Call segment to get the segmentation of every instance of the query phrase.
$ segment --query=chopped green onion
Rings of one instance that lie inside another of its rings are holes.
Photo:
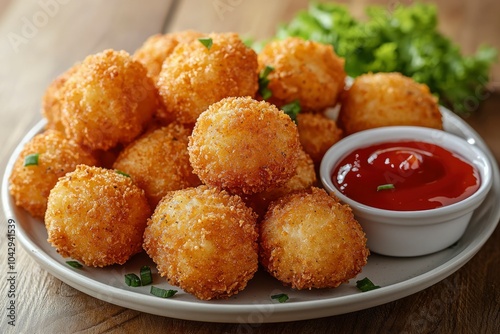
[[[29,166],[38,165],[39,155],[39,153],[33,153],[35,154],[30,154],[25,157],[24,162],[24,167]]]
[[[79,269],[83,267],[84,266],[77,261],[66,261],[66,265],[67,264],[72,267],[75,268]]]
[[[259,92],[264,100],[265,100],[269,99],[272,95],[272,91],[269,88],[265,87],[263,89],[259,89]]]
[[[297,120],[297,115],[300,113],[301,109],[300,103],[299,100],[294,100],[292,102],[282,106],[281,108],[296,124]]]
[[[377,286],[366,277],[364,279],[357,281],[356,282],[356,287],[363,292],[364,292],[380,288],[380,286]]]
[[[116,172],[117,173],[126,177],[130,177],[130,175],[124,172],[119,170],[115,170]]]
[[[137,287],[141,285],[141,283],[140,278],[135,274],[131,273],[125,275],[125,282],[127,286]]]
[[[150,293],[155,296],[163,298],[169,298],[173,296],[177,293],[177,290],[169,290],[163,289],[153,286],[151,286],[151,288]]]
[[[209,51],[212,45],[213,45],[213,41],[212,38],[201,38],[199,39],[198,39]]]
[[[272,294],[271,299],[276,300],[278,300],[279,303],[283,303],[287,301],[289,298],[287,294],[282,293],[280,294],[273,295]]]
[[[148,285],[152,283],[152,275],[151,270],[149,266],[143,266],[142,268],[141,266],[140,272],[141,282],[143,286]]]
[[[259,93],[262,97],[265,100],[269,99],[272,95],[272,91],[268,88],[269,81],[268,76],[274,69],[272,66],[266,65],[266,67],[260,72],[258,80],[259,89]]]
[[[266,79],[267,79],[267,77],[274,69],[274,67],[267,65],[266,65],[264,69],[260,72],[259,77],[259,78]]]
[[[383,184],[385,185],[380,185],[377,187],[377,191],[384,190],[395,189],[395,186],[392,184]]]

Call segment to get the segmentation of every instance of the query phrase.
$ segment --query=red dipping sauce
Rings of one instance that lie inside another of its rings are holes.
[[[414,141],[399,141],[378,144],[358,149],[352,152],[337,164],[332,173],[332,180],[335,186],[346,196],[365,205],[388,210],[407,211],[428,210],[456,203],[468,197],[478,190],[480,183],[479,173],[477,169],[460,156],[434,144]]]

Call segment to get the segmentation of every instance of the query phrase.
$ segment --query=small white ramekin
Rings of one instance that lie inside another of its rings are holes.
[[[327,191],[337,196],[341,202],[348,204],[367,235],[367,246],[373,252],[384,255],[405,257],[425,255],[447,248],[459,240],[464,233],[475,209],[483,202],[492,185],[492,167],[487,157],[480,149],[457,136],[440,130],[413,126],[392,126],[372,129],[353,134],[343,139],[334,145],[326,152],[320,167],[320,177],[323,185]],[[396,211],[380,209],[365,205],[351,199],[340,192],[334,185],[331,179],[331,174],[337,163],[355,149],[385,142],[405,141],[404,140],[420,141],[440,146],[463,157],[478,169],[480,177],[480,187],[475,193],[460,202],[434,209],[418,211]]]

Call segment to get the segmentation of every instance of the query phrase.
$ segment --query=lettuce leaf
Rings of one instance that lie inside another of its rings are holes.
[[[348,75],[355,77],[367,72],[399,72],[429,86],[430,90],[440,99],[440,103],[450,108],[458,114],[467,115],[476,109],[484,95],[492,64],[497,61],[498,51],[492,47],[481,46],[474,56],[463,56],[460,48],[437,30],[438,20],[436,5],[417,3],[408,6],[398,5],[394,8],[375,5],[366,7],[367,21],[356,20],[350,13],[345,5],[330,3],[311,3],[308,9],[297,13],[291,21],[278,27],[276,38],[280,39],[290,36],[296,36],[332,45],[338,55],[345,58],[345,68]]]

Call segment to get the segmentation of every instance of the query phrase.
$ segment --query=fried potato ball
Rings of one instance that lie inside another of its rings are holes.
[[[136,186],[130,178],[108,169],[79,165],[75,171],[67,174],[59,180],[50,193],[45,218],[45,223],[48,234],[48,242],[64,257],[70,257],[88,266],[102,267],[114,264],[123,264],[133,255],[140,252],[142,248],[143,234],[151,211],[143,190]]]
[[[344,68],[344,59],[337,56],[332,46],[312,41],[308,41],[295,37],[290,37],[285,39],[273,41],[267,44],[258,55],[259,71],[263,70],[267,65],[275,68],[267,77],[270,81],[267,87],[272,91],[272,96],[268,101],[275,104],[279,107],[299,99],[302,110],[309,111],[320,111],[336,104],[339,94],[343,90],[346,74]]]
[[[198,116],[212,104],[226,97],[237,96],[254,96],[258,88],[257,67],[257,56],[255,52],[244,44],[236,33],[222,33],[205,35],[214,43],[208,48],[198,40],[187,43],[179,44],[165,61],[159,76],[157,84],[166,109],[164,114],[158,116],[168,118],[174,115],[174,119],[182,123],[195,123]]]
[[[42,99],[42,114],[47,121],[46,129],[52,129],[60,131],[64,133],[65,132],[64,127],[61,120],[61,112],[62,107],[61,105],[64,94],[64,85],[70,76],[75,73],[79,65],[78,63],[70,68],[65,72],[57,77],[47,88]]]
[[[299,113],[297,116],[297,124],[299,135],[299,139],[302,146],[312,159],[316,166],[318,168],[323,156],[330,147],[341,139],[343,134],[341,129],[338,128],[336,122],[319,113]]]
[[[266,102],[253,100],[249,97],[230,97],[213,104],[204,112],[199,117],[189,141],[188,149],[191,163],[194,171],[205,184],[221,187],[237,194],[249,194],[259,192],[284,183],[293,176],[296,171],[300,145],[297,128],[291,118],[273,105]]]
[[[88,56],[64,84],[61,119],[67,136],[92,149],[98,149],[107,150],[119,144],[127,144],[140,134],[158,108],[158,93],[153,81],[149,78],[143,65],[133,60],[129,54],[123,51],[106,50],[100,53]]]
[[[225,191],[203,185],[198,187],[169,192],[158,205],[150,220],[144,234],[144,249],[157,265],[160,275],[166,278],[170,284],[175,285],[203,300],[227,298],[243,290],[258,268],[258,254],[256,217],[252,210],[245,206],[241,198],[236,195],[230,195]]]
[[[399,125],[411,125],[442,129],[442,118],[436,98],[430,92],[428,87],[398,73],[378,73],[374,74],[365,74],[356,78],[351,87],[341,96],[341,108],[338,118],[339,125],[347,135],[360,131],[377,127]]]
[[[188,141],[188,137],[191,133],[191,130],[181,124],[173,123],[165,127],[160,128],[144,135],[127,146],[120,154],[114,164],[113,168],[124,172],[130,175],[136,184],[144,190],[152,208],[154,208],[165,194],[171,190],[176,190],[199,185],[201,183],[198,177],[194,174],[189,161],[189,157],[187,149]]]
[[[176,46],[181,43],[187,43],[195,40],[203,36],[203,34],[196,31],[189,30],[166,34],[156,34],[148,38],[141,47],[136,50],[133,56],[134,59],[142,63],[146,68],[149,76],[156,82],[164,61],[173,51]]]
[[[366,237],[361,227],[355,219],[349,207],[341,204],[334,198],[327,194],[324,189],[314,188],[287,195],[272,203],[265,217],[260,226],[260,251],[259,255],[261,263],[268,272],[286,285],[296,289],[327,288],[336,287],[356,276],[367,262],[369,251],[366,246]]]
[[[9,180],[10,184],[10,193],[13,197],[17,206],[22,207],[35,217],[39,218],[43,218],[47,207],[47,199],[51,190],[55,185],[59,178],[72,171],[80,164],[95,165],[99,163],[90,152],[81,147],[73,141],[66,138],[61,132],[54,130],[47,130],[46,132],[39,134],[34,137],[25,145],[14,164]],[[26,165],[26,158],[31,155],[37,155],[37,163],[30,165]]]
[[[255,211],[261,219],[266,212],[268,207],[271,202],[285,195],[299,190],[306,189],[312,186],[316,185],[317,179],[314,163],[310,157],[304,150],[300,149],[299,152],[297,167],[294,176],[282,185],[276,187],[272,187],[262,192],[251,195],[243,196],[245,203]]]

